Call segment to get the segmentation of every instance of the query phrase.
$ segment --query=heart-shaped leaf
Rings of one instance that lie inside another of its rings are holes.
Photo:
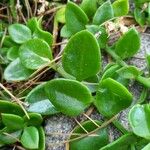
[[[0,114],[3,113],[13,114],[21,116],[25,115],[24,114],[24,112],[19,105],[16,104],[8,101],[0,100]]]
[[[131,57],[136,53],[137,53],[140,47],[140,39],[139,34],[136,30],[135,28],[131,28],[131,30],[130,28],[128,32],[127,32],[117,41],[115,49],[116,54],[120,56],[123,59]]]
[[[85,30],[86,31],[81,31],[73,36],[69,41],[67,45],[64,50],[62,62],[63,67],[65,71],[75,77],[76,77],[77,80],[83,80],[89,77],[94,75],[99,72],[101,64],[101,57],[99,47],[97,42],[94,36],[89,32]]]
[[[21,44],[31,39],[31,30],[26,26],[22,24],[13,24],[8,27],[8,31],[10,36],[13,41],[19,44]]]
[[[128,134],[126,134],[122,136],[115,141],[111,143],[100,149],[101,150],[126,150],[130,149],[130,145],[135,143],[137,140],[137,138],[134,134],[130,133]]]
[[[29,118],[28,119],[26,115],[24,116],[24,121],[25,121],[27,126],[40,126],[42,123],[43,122],[43,119],[42,116],[39,114],[38,113],[29,113],[28,115],[29,115]],[[29,118],[31,118],[29,119]]]
[[[73,34],[68,30],[66,25],[64,25],[61,30],[61,34],[60,32],[61,36],[61,37],[68,38]]]
[[[108,144],[109,140],[108,136],[108,132],[106,128],[102,128],[104,129],[101,129],[96,132],[95,133],[80,139],[69,143],[70,150],[90,150],[94,149],[95,150],[99,150],[99,149],[107,144]],[[70,136],[70,140],[76,138],[80,136],[81,136],[83,135],[81,134],[86,134],[84,130],[79,126],[76,126],[72,133],[71,138]],[[82,123],[82,128],[83,126],[85,130],[86,129],[89,133],[90,132],[96,129],[98,127],[90,121],[85,121],[87,122]],[[99,125],[102,124],[98,121],[94,121]],[[73,135],[75,134],[80,134],[82,135]]]
[[[44,88],[46,83],[42,83],[44,84],[39,85],[32,90],[27,96],[25,100],[25,101],[29,103],[29,106],[27,110],[30,112],[34,112],[39,113],[43,115],[49,115],[53,114],[58,113],[58,112],[54,106],[50,101],[46,93]]]
[[[25,128],[24,127],[24,122],[23,118],[17,115],[11,114],[2,113],[1,115],[3,124],[11,131],[15,131],[21,129]]]
[[[4,78],[8,81],[12,81],[10,82],[15,81],[19,81],[28,79],[33,72],[33,71],[28,69],[24,67],[20,61],[20,59],[18,58],[16,59],[8,65],[4,72]]]
[[[62,8],[58,10],[55,16],[56,21],[59,23],[60,23],[64,24],[65,22],[65,13],[66,7],[62,7]]]
[[[116,0],[112,5],[114,13],[114,15],[118,17],[119,16],[127,15],[129,10],[129,1],[127,0]]]
[[[64,79],[56,79],[50,81],[46,84],[45,89],[49,98],[55,107],[61,112],[69,116],[76,116],[83,112],[85,108],[87,108],[92,101],[92,98],[90,92],[87,87],[83,85],[79,82],[74,80]]]
[[[49,63],[52,58],[52,53],[50,48],[48,44],[44,41],[40,39],[33,39],[31,40],[30,40],[26,42],[20,47],[19,51],[20,59],[22,63],[26,68],[33,69],[37,69]]]
[[[24,147],[28,149],[38,149],[39,147],[39,134],[38,129],[32,126],[28,127],[25,128],[21,137],[21,142]]]
[[[88,22],[88,18],[86,14],[84,12],[79,6],[72,2],[68,2],[66,8],[65,16],[67,29],[71,32],[72,35],[80,31],[85,29],[85,26]]]
[[[12,61],[18,58],[19,56],[19,47],[15,46],[10,48],[9,47],[7,54],[7,59],[8,59]]]
[[[84,9],[84,11],[90,19],[91,18],[92,18],[95,13],[97,9],[97,0],[92,0],[92,3],[91,0],[82,0],[82,2],[80,6],[82,9],[83,11]]]
[[[123,85],[116,81],[110,78],[108,78],[106,79],[101,81],[97,93],[96,97],[95,104],[100,113],[107,117],[111,117],[118,113],[122,110],[130,106],[130,105],[132,101],[132,95]]]
[[[150,105],[148,104],[142,105],[136,104],[138,105],[133,106],[129,113],[129,122],[132,128],[134,133],[139,136],[147,139],[150,139],[150,118],[149,120],[150,112]]]
[[[112,6],[110,1],[106,1],[108,2],[103,3],[97,10],[93,18],[93,24],[98,25],[99,25],[110,19],[114,17],[114,14]]]
[[[117,71],[117,72],[121,77],[129,79],[134,79],[140,75],[140,72],[136,67],[132,66],[127,66],[123,67],[118,70]]]

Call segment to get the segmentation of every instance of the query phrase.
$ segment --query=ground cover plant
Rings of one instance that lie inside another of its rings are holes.
[[[0,46],[0,90],[0,148],[5,149],[30,149],[43,150],[47,149],[45,145],[45,132],[43,128],[45,119],[47,117],[61,113],[73,119],[82,114],[87,117],[87,121],[81,123],[77,121],[77,125],[69,135],[67,141],[63,141],[58,144],[66,144],[66,150],[150,150],[150,107],[148,99],[150,84],[149,72],[150,62],[150,55],[146,54],[145,58],[147,62],[147,74],[135,66],[128,64],[128,60],[139,52],[141,44],[140,33],[143,29],[148,28],[150,19],[150,5],[149,0],[136,0],[133,2],[134,8],[130,10],[130,5],[128,0],[117,0],[113,2],[109,1],[90,0],[76,1],[78,2],[69,1],[65,2],[61,1],[39,1],[31,2],[27,0],[21,1],[6,0],[1,3],[2,7],[0,9],[2,20],[0,23],[0,35],[1,39]],[[119,113],[127,108],[130,109],[128,115],[128,119],[131,129],[126,129],[119,121],[117,117]],[[134,96],[128,85],[136,82],[143,87],[139,100],[134,100]],[[110,142],[108,128],[110,124],[114,125],[121,133],[120,137],[112,142]],[[103,116],[103,120],[92,120],[86,113],[92,106],[99,114]],[[113,33],[118,33],[117,39],[112,39]],[[104,65],[104,57],[108,61]],[[17,8],[16,12],[13,8]]]

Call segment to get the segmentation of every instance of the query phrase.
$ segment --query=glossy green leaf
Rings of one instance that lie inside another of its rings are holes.
[[[43,120],[42,116],[40,114],[36,113],[30,113],[28,114],[30,118],[31,119],[27,118],[26,114],[24,117],[24,121],[25,121],[27,126],[40,126],[42,124]]]
[[[95,13],[97,9],[97,0],[92,0],[92,3],[91,0],[82,0],[82,2],[80,6],[82,9],[83,11],[84,9],[84,11],[89,18],[92,18]]]
[[[114,17],[114,14],[112,6],[110,1],[106,1],[108,2],[103,3],[97,10],[93,18],[93,24],[99,25],[110,19]]]
[[[104,129],[101,129],[96,132],[92,135],[91,136],[87,136],[78,140],[76,140],[72,142],[69,143],[70,150],[99,150],[99,149],[107,144],[108,144],[109,141],[108,132],[106,128],[102,128]],[[82,128],[83,126],[85,130],[86,129],[89,133],[90,132],[96,129],[98,127],[90,121],[87,121],[82,123]],[[72,133],[73,134],[86,134],[84,130],[79,126],[79,125],[75,127]],[[79,137],[78,135],[71,135],[70,139],[73,139]],[[95,120],[95,121],[98,125],[102,124],[100,122]]]
[[[150,143],[146,145],[142,150],[150,150]]]
[[[74,34],[80,31],[85,29],[85,25],[88,23],[88,19],[87,15],[84,12],[79,6],[72,2],[68,2],[66,8],[65,16],[67,29],[73,34]]]
[[[27,110],[30,112],[34,112],[39,113],[43,115],[49,115],[53,114],[58,113],[58,112],[54,106],[50,101],[46,93],[44,88],[46,83],[42,83],[44,84],[39,85],[32,90],[27,96],[25,100],[25,101],[29,103],[29,106]]]
[[[13,24],[8,27],[8,31],[10,36],[13,41],[19,44],[21,44],[31,39],[31,30],[26,26],[22,24]]]
[[[40,39],[33,39],[31,40],[30,40],[26,42],[20,47],[19,51],[20,59],[22,63],[26,68],[32,69],[34,69],[32,70],[37,69],[49,63],[52,58],[52,53],[50,48],[48,44],[44,41]]]
[[[133,55],[137,53],[140,47],[140,39],[139,34],[135,28],[132,28],[127,31],[129,32],[127,32],[117,41],[115,49],[116,54],[120,56],[120,57],[124,59],[124,58],[128,58],[133,56]]]
[[[97,40],[99,44],[100,48],[105,48],[108,41],[108,33],[107,33],[105,28],[100,26],[94,25],[87,25],[86,27],[88,31],[94,34],[95,35],[97,35]]]
[[[25,115],[24,114],[24,113],[20,106],[14,103],[8,101],[2,100],[0,100],[0,114],[3,113],[13,114],[21,116]]]
[[[143,12],[144,11],[138,8],[135,8],[134,11],[134,16],[137,23],[139,23],[140,26],[144,26],[146,24],[146,20],[145,13]]]
[[[75,77],[76,77],[77,80],[83,80],[89,77],[94,75],[99,72],[101,64],[101,56],[98,44],[94,36],[89,32],[85,30],[86,31],[82,31],[74,35],[69,41],[67,45],[64,50],[62,62],[63,67],[65,71]]]
[[[33,72],[33,71],[28,69],[24,67],[20,61],[20,59],[18,58],[16,59],[8,65],[4,72],[4,78],[8,81],[12,81],[10,82],[15,81],[20,81],[28,79]]]
[[[19,58],[19,47],[15,46],[10,48],[9,47],[7,54],[7,59],[11,60],[12,61],[16,59],[18,56]]]
[[[47,42],[48,45],[52,45],[53,43],[53,38],[52,34],[39,28],[40,27],[37,27],[34,32],[33,34],[33,38],[37,38],[42,39],[46,42]]]
[[[32,126],[28,127],[25,128],[21,137],[21,143],[25,148],[30,149],[38,149],[39,147],[39,134],[38,129]]]
[[[132,66],[126,66],[124,67],[123,67],[118,70],[117,71],[117,72],[121,77],[129,79],[134,79],[138,76],[140,75],[140,72],[136,67]]]
[[[24,128],[24,122],[23,118],[17,115],[11,114],[2,113],[1,115],[3,124],[11,131],[14,131],[19,130]]]
[[[136,104],[138,105],[133,106],[129,113],[129,122],[131,126],[134,133],[139,136],[147,139],[150,139],[150,118],[149,120],[150,112],[150,105],[148,104],[142,105]]]
[[[129,0],[116,0],[112,5],[114,13],[114,14],[116,17],[121,16],[127,15],[129,11]]]
[[[87,87],[82,84],[79,82],[74,80],[64,79],[57,79],[49,81],[45,87],[45,89],[49,98],[55,107],[61,112],[69,116],[76,116],[83,112],[85,108],[87,108],[92,101],[92,98],[90,92],[87,88]]]
[[[132,95],[128,90],[128,89],[118,82],[110,78],[108,78],[106,79],[101,81],[96,96],[95,104],[97,108],[100,113],[107,117],[111,117],[115,115],[125,108],[129,107],[132,101]]]
[[[126,150],[130,149],[130,144],[134,144],[137,140],[137,138],[134,134],[130,133],[128,134],[126,134],[122,136],[115,141],[111,143],[100,149],[101,150]]]
[[[37,127],[39,134],[39,146],[38,150],[45,150],[46,149],[45,146],[45,142],[46,144],[45,139],[45,133],[43,127]]]
[[[23,130],[19,130],[15,132],[9,133],[11,135],[9,136],[2,133],[0,133],[0,143],[7,144],[12,144],[16,142],[18,142],[16,141],[20,138],[22,131]],[[7,130],[4,132],[8,133]]]

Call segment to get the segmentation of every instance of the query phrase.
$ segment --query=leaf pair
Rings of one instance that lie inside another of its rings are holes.
[[[52,44],[51,37],[52,39],[51,34],[40,29],[36,19],[34,18],[28,22],[28,26],[33,30],[33,26],[35,25],[34,31],[33,34],[34,39],[30,39],[32,38],[31,34],[31,30],[26,26],[21,24],[14,24],[9,26],[9,34],[12,40],[18,44],[22,44],[20,45],[14,46],[10,48],[7,54],[7,57],[12,61],[6,69],[4,73],[4,76],[6,80],[11,81],[16,81],[25,80],[29,78],[29,76],[34,72],[31,70],[35,70],[49,64],[52,58],[52,52],[47,40],[49,40],[49,44]],[[27,32],[27,34],[24,33]],[[49,36],[50,40],[48,38]],[[37,36],[34,35],[36,34]]]

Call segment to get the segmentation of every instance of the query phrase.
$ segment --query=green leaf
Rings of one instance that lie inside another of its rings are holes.
[[[38,150],[45,150],[46,149],[45,146],[45,133],[43,128],[41,127],[36,128],[38,129],[39,133],[39,146]]]
[[[61,34],[60,32],[61,37],[68,38],[72,35],[71,31],[68,30],[66,25],[64,25],[61,29]]]
[[[102,147],[108,144],[109,141],[108,132],[106,128],[102,128],[104,129],[100,129],[96,132],[94,132],[94,134],[90,136],[87,136],[78,140],[76,140],[72,142],[69,143],[70,150],[98,150]],[[89,132],[91,132],[97,128],[97,126],[90,121],[86,121],[86,122],[81,123],[82,127],[84,127],[84,129],[85,129]],[[78,125],[78,126],[75,127],[70,138],[71,139],[73,139],[78,137],[80,136],[74,135],[72,134],[86,134],[84,130]],[[95,122],[99,125],[101,125],[101,123],[99,121],[95,120],[93,121]]]
[[[129,11],[129,0],[116,0],[112,5],[114,13],[114,14],[116,17],[121,16],[127,15]]]
[[[75,77],[76,77],[77,80],[83,80],[89,77],[94,75],[99,72],[101,64],[101,56],[98,44],[94,36],[89,32],[85,30],[86,31],[81,31],[73,36],[69,41],[67,45],[64,50],[62,62],[63,67],[65,71]]]
[[[28,114],[30,118],[31,119],[27,118],[26,114],[24,117],[24,121],[25,121],[27,126],[40,126],[42,124],[43,120],[42,116],[40,114],[36,113],[30,113]]]
[[[101,49],[105,48],[108,41],[108,33],[107,33],[105,28],[100,26],[94,25],[87,25],[86,27],[88,31],[94,34],[94,35],[99,34],[97,37],[97,40],[99,44],[100,48],[103,48]]]
[[[111,143],[100,149],[101,150],[126,150],[130,149],[130,145],[135,143],[137,140],[137,138],[134,134],[130,133],[128,134],[126,134],[122,136],[115,141]]]
[[[4,78],[8,81],[12,81],[10,82],[15,81],[20,81],[28,79],[33,72],[33,71],[28,69],[24,67],[20,61],[20,59],[18,58],[16,59],[8,65],[4,72]]]
[[[91,0],[82,0],[82,2],[80,6],[82,9],[83,11],[84,9],[84,11],[89,18],[92,18],[95,13],[97,9],[97,0],[92,0],[92,3]]]
[[[42,39],[46,42],[47,42],[47,44],[51,46],[53,43],[53,38],[52,34],[39,28],[40,27],[37,27],[34,32],[33,34],[33,38],[37,38]]]
[[[34,17],[32,18],[27,21],[27,25],[30,29],[33,33],[34,32],[36,28],[41,28],[41,19],[38,20],[36,17]]]
[[[34,112],[39,113],[43,115],[50,115],[58,113],[58,112],[54,106],[50,101],[50,100],[47,95],[44,88],[46,83],[42,83],[44,84],[39,85],[32,90],[27,96],[25,100],[25,101],[29,103],[29,106],[27,110],[30,112]]]
[[[72,35],[80,31],[85,29],[85,26],[88,22],[89,21],[87,16],[84,12],[79,6],[72,2],[68,2],[66,8],[65,16],[67,29],[71,32]]]
[[[18,44],[13,41],[10,36],[6,35],[3,42],[3,46],[4,46],[9,48],[14,46],[18,46]]]
[[[119,75],[117,71],[122,67],[117,64],[111,64],[111,66],[107,65],[109,66],[106,66],[106,69],[105,69],[101,78],[101,80],[108,79],[106,78],[111,78],[124,85],[124,86],[128,85],[129,80],[125,78],[123,78],[120,74]]]
[[[90,92],[87,88],[87,87],[83,85],[79,82],[74,80],[64,79],[57,79],[49,81],[45,87],[45,89],[49,98],[55,107],[61,112],[69,116],[76,116],[83,112],[85,108],[87,108],[92,101],[92,98]]]
[[[19,105],[16,104],[5,100],[0,100],[0,114],[3,113],[13,114],[21,116],[25,115],[24,114],[24,112]]]
[[[138,8],[135,8],[134,11],[134,16],[136,21],[140,26],[144,26],[146,23],[146,19],[144,11]]]
[[[127,31],[129,32],[127,32],[117,41],[115,49],[116,54],[120,56],[123,59],[131,57],[138,52],[138,51],[140,47],[140,38],[139,34],[136,30],[135,28],[132,28]]]
[[[121,77],[129,79],[134,79],[140,75],[140,72],[136,67],[132,66],[127,66],[123,67],[118,70],[117,71],[117,72]]]
[[[24,147],[28,149],[38,149],[39,147],[39,134],[38,129],[32,126],[28,127],[25,128],[21,137],[21,142]]]
[[[114,14],[112,6],[110,1],[106,1],[108,2],[103,3],[97,10],[93,18],[93,24],[98,25],[99,25],[110,19],[114,17]]]
[[[150,143],[146,145],[142,150],[149,150],[150,148]]]
[[[142,105],[136,104],[138,105],[133,106],[129,113],[129,122],[132,128],[133,132],[137,135],[146,139],[150,139],[150,118],[149,120],[150,112],[150,105],[148,104]]]
[[[25,128],[24,127],[24,122],[23,118],[17,115],[11,114],[2,113],[1,115],[3,124],[11,131],[15,131],[21,129]]]
[[[13,41],[19,44],[21,44],[31,39],[31,30],[26,26],[22,24],[13,24],[8,27],[8,31],[10,36]]]
[[[19,51],[20,59],[22,63],[26,68],[31,69],[38,69],[43,66],[49,63],[52,58],[52,53],[50,48],[48,44],[44,41],[40,39],[34,39],[30,40],[26,42],[20,47]]]
[[[0,143],[3,143],[3,144],[12,144],[18,141],[17,140],[19,140],[20,137],[22,132],[22,130],[19,130],[15,132],[9,133],[6,131],[6,133],[8,133],[9,135],[5,135],[6,134],[0,133]],[[10,135],[10,136],[9,136]]]
[[[95,104],[97,108],[100,113],[107,117],[111,117],[115,115],[125,108],[129,107],[132,101],[132,95],[123,85],[116,81],[110,78],[108,78],[106,79],[101,81],[96,96]]]
[[[61,8],[56,12],[55,18],[58,23],[60,23],[64,24],[65,22],[65,13],[66,7],[65,6]]]
[[[15,46],[14,46],[10,48],[9,47],[7,54],[7,59],[8,59],[12,61],[18,58],[16,57],[19,57],[19,47]]]

